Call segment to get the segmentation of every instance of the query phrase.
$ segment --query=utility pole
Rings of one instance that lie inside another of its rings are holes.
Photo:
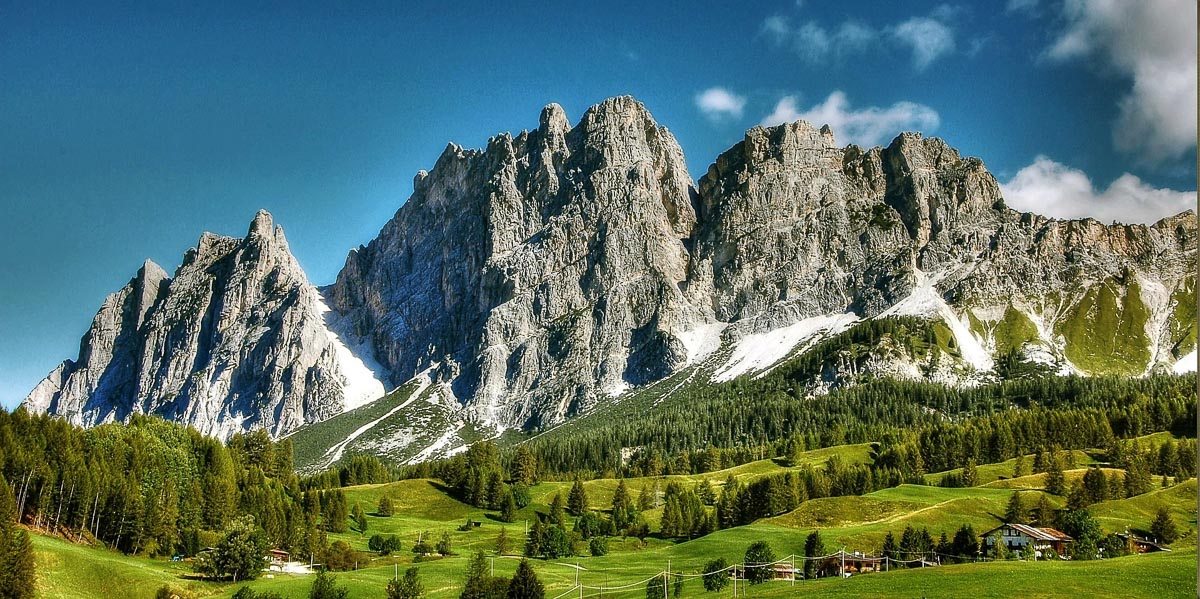
[[[671,561],[672,560],[668,559],[668,567],[664,575],[664,599],[667,599],[668,595],[668,589],[670,577],[671,569]]]
[[[795,586],[794,585],[796,579],[795,558],[795,554],[790,555],[791,569],[791,586]]]

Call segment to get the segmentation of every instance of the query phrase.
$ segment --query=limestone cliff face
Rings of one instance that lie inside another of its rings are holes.
[[[629,385],[653,381],[681,366],[686,350],[668,333],[697,320],[679,288],[687,276],[689,255],[684,243],[695,224],[691,183],[676,139],[632,98],[616,98],[591,108],[573,128],[557,104],[545,108],[536,131],[494,137],[481,152],[449,146],[429,173],[417,174],[414,193],[372,243],[353,252],[328,294],[334,309],[347,314],[358,333],[372,336],[380,360],[397,383],[433,366],[440,381],[453,382],[453,393],[483,420],[518,426],[556,420],[584,407],[600,393],[618,393]]]
[[[536,130],[493,137],[481,151],[450,144],[374,241],[351,252],[335,282],[320,293],[310,285],[269,216],[260,212],[244,240],[205,234],[172,279],[149,261],[128,285],[107,299],[81,343],[80,356],[57,367],[26,399],[25,406],[88,425],[153,412],[219,435],[259,425],[278,435],[373,399],[421,373],[421,392],[438,393],[458,419],[514,428],[556,423],[605,399],[701,363],[716,380],[754,372],[862,319],[912,314],[937,321],[955,341],[938,364],[913,365],[879,351],[820,375],[835,382],[848,371],[969,383],[995,378],[998,359],[1041,362],[1061,372],[1146,374],[1195,357],[1196,214],[1188,212],[1150,226],[1050,219],[1006,208],[996,181],[978,158],[963,157],[941,140],[903,132],[884,148],[840,147],[833,131],[801,122],[751,129],[693,185],[677,141],[637,100],[621,96],[591,107],[573,127],[557,104],[545,107]]]
[[[276,435],[339,413],[344,407],[344,381],[334,343],[327,334],[317,290],[310,284],[290,252],[281,227],[275,227],[269,214],[259,211],[243,240],[204,233],[196,248],[189,250],[173,279],[149,260],[126,286],[107,298],[81,342],[79,357],[59,366],[29,394],[24,403],[31,410],[57,414],[84,426],[127,419],[131,414],[154,414],[193,425],[206,434],[225,436],[250,427],[264,427]]]

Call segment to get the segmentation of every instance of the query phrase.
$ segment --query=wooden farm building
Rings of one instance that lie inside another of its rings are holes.
[[[1008,523],[983,533],[987,556],[994,554],[994,547],[997,537],[1005,544],[1007,550],[1011,552],[1019,552],[1031,544],[1039,557],[1049,548],[1059,555],[1066,553],[1068,544],[1073,543],[1074,539],[1068,535],[1052,528],[1035,527],[1023,524]]]

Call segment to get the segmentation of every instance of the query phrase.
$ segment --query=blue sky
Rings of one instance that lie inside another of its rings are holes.
[[[59,360],[77,355],[79,339],[105,296],[124,284],[147,256],[171,271],[204,230],[242,236],[256,209],[267,208],[285,228],[293,250],[315,284],[331,283],[350,248],[368,242],[409,195],[414,172],[430,166],[449,141],[479,148],[494,133],[535,127],[541,106],[558,101],[574,122],[587,107],[613,95],[634,94],[680,139],[694,179],[750,126],[799,118],[829,122],[841,142],[886,143],[901,130],[922,130],[986,161],[1012,205],[1058,216],[1146,222],[1196,204],[1196,4],[1189,0],[1148,3],[1015,0],[990,3],[692,3],[646,6],[641,2],[566,2],[535,4],[389,2],[336,8],[327,3],[211,3],[178,9],[167,3],[18,3],[0,0],[0,264],[0,403],[12,408]]]

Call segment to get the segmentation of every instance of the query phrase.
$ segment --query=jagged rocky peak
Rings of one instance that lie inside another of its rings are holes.
[[[282,228],[275,226],[269,213],[259,210],[243,239],[204,233],[172,278],[150,260],[124,288],[108,297],[83,338],[78,359],[62,363],[24,401],[29,410],[52,412],[84,425],[123,420],[136,413],[153,414],[188,423],[209,434],[225,436],[246,428],[262,427],[281,435],[307,422],[318,421],[343,411],[346,382],[335,336],[326,329],[322,300],[290,253]]]
[[[433,366],[458,401],[473,407],[481,419],[513,424],[558,419],[586,405],[605,390],[615,392],[676,367],[682,347],[667,332],[695,320],[679,289],[687,274],[688,253],[683,243],[695,225],[692,182],[677,141],[637,100],[621,96],[591,107],[573,128],[559,105],[545,107],[536,130],[516,136],[498,135],[481,151],[449,147],[426,176],[420,176],[413,194],[370,244],[352,253],[329,293],[334,308],[373,340],[377,356],[397,383]]]

